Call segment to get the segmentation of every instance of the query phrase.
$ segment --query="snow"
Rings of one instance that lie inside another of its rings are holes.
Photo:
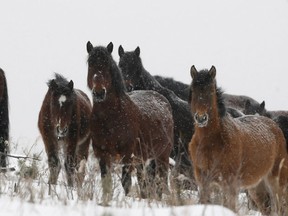
[[[85,0],[81,1],[71,0],[58,1],[30,0],[13,0],[0,3],[1,10],[0,17],[1,34],[0,45],[0,66],[6,73],[8,83],[10,110],[11,154],[41,154],[41,158],[45,154],[37,126],[38,114],[47,89],[46,82],[57,72],[74,81],[75,86],[91,96],[86,84],[87,68],[86,42],[90,40],[94,45],[107,45],[111,40],[114,45],[113,56],[117,62],[119,58],[117,53],[118,45],[123,45],[127,51],[132,50],[139,46],[144,67],[153,75],[163,75],[187,83],[191,83],[190,68],[193,64],[199,70],[216,66],[218,84],[229,94],[247,95],[261,102],[265,100],[267,110],[288,110],[287,90],[288,8],[288,0],[217,0],[184,0],[180,2],[171,0],[138,0],[115,0],[101,1]],[[58,215],[66,213],[88,215],[100,215],[107,209],[92,203],[62,205],[58,202],[48,205],[41,202],[31,203],[0,191],[0,215],[32,215],[40,212]],[[165,215],[173,212],[170,208],[146,208],[134,209],[134,203],[132,209],[110,208],[114,212],[149,215],[160,214]],[[199,206],[193,205],[186,207],[174,207],[173,213],[179,214],[187,210],[188,214],[197,214]]]
[[[66,205],[60,204],[51,204],[39,205],[32,203],[24,203],[19,200],[13,200],[13,205],[10,200],[3,200],[0,198],[1,215],[6,216],[28,216],[51,215],[56,216],[67,215],[71,216],[86,215],[121,216],[161,215],[190,216],[190,215],[197,216],[215,215],[228,216],[235,216],[235,214],[229,210],[218,206],[202,206],[204,205],[187,206],[171,208],[146,208],[142,207],[118,208],[109,208],[100,206],[96,206],[94,202],[82,203],[75,203]],[[3,209],[7,210],[3,213]]]

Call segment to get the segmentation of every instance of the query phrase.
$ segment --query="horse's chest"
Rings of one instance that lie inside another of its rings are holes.
[[[219,168],[222,167],[225,162],[226,158],[225,157],[225,152],[223,149],[223,144],[216,141],[218,139],[208,139],[204,138],[201,140],[195,141],[194,145],[193,156],[191,157],[195,158],[193,160],[196,166],[197,166],[201,169],[206,170],[213,169],[217,167]]]
[[[133,123],[125,115],[119,116],[111,114],[112,115],[99,116],[99,114],[96,118],[92,119],[91,126],[91,132],[92,138],[94,142],[94,146],[95,144],[99,150],[106,151],[113,153],[114,152],[118,153],[123,151],[127,146],[132,147],[137,137],[137,127],[133,127]]]

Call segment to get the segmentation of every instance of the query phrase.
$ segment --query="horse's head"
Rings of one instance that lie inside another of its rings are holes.
[[[207,126],[212,111],[214,106],[219,106],[217,99],[217,94],[216,79],[215,80],[216,74],[216,69],[213,65],[210,70],[203,70],[199,72],[195,69],[194,64],[191,68],[190,73],[192,78],[191,89],[192,94],[191,95],[190,101],[192,112],[195,122],[199,127],[203,127]]]
[[[246,100],[245,104],[245,108],[243,112],[246,115],[256,115],[267,116],[267,112],[265,108],[265,101],[264,101],[260,104],[252,104],[250,100],[248,100],[250,99]]]
[[[51,92],[51,115],[54,120],[56,137],[57,135],[58,139],[60,139],[64,138],[68,133],[69,126],[73,117],[72,114],[72,106],[74,95],[73,85],[74,85],[72,80],[69,82],[64,78],[56,73],[56,79],[53,79],[49,81],[48,86],[49,84],[49,89]]]
[[[113,50],[113,43],[111,42],[105,47],[100,46],[94,47],[93,46],[89,40],[87,43],[87,51],[89,55],[88,58],[88,75],[87,80],[88,86],[92,91],[93,100],[97,102],[99,102],[105,100],[107,94],[107,90],[111,87],[112,80],[110,72],[111,68],[111,63],[112,59],[111,54]]]
[[[124,48],[120,45],[118,50],[119,58],[120,56],[119,62],[119,66],[123,75],[123,77],[125,81],[126,87],[128,91],[131,91],[135,89],[139,89],[136,87],[139,86],[141,76],[142,62],[140,56],[140,49],[138,46],[134,51],[128,52],[124,52]]]

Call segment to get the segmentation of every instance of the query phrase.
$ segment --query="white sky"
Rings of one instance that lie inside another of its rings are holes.
[[[288,0],[188,0],[183,1],[163,0],[154,1],[150,0],[141,1],[129,0],[92,1],[52,0],[47,1],[41,0],[12,0],[0,2],[0,67],[5,70],[8,82],[10,102],[11,136],[14,141],[26,139],[33,142],[39,135],[37,126],[38,114],[42,101],[47,90],[46,82],[57,72],[74,81],[75,87],[82,89],[90,96],[86,83],[87,66],[86,61],[86,44],[89,39],[93,45],[107,45],[111,40],[114,44],[113,55],[118,63],[118,48],[120,44],[127,50],[134,50],[138,45],[141,49],[141,55],[145,68],[153,75],[158,74],[171,77],[186,83],[190,83],[190,67],[194,64],[198,70],[216,65],[218,84],[228,93],[249,95],[259,101],[265,100],[268,109],[288,109],[288,87],[287,83],[288,63]]]

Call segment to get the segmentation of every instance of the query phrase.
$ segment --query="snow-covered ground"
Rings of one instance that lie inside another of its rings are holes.
[[[137,194],[137,181],[135,175],[132,180],[132,189],[130,194],[125,197],[119,177],[120,171],[120,165],[115,165],[113,177],[113,198],[108,207],[101,206],[101,180],[98,169],[97,162],[92,156],[89,160],[86,167],[87,173],[83,186],[78,192],[76,188],[70,188],[66,186],[65,179],[65,173],[61,172],[59,177],[57,186],[52,186],[49,193],[49,188],[47,181],[49,175],[46,163],[46,156],[40,154],[41,161],[26,159],[17,164],[14,160],[10,159],[10,165],[16,168],[16,172],[4,173],[0,174],[0,202],[1,216],[42,216],[51,215],[56,216],[69,215],[81,215],[86,216],[90,215],[109,216],[145,215],[174,216],[191,216],[212,216],[216,215],[227,216],[235,216],[236,214],[230,210],[219,205],[201,205],[197,204],[197,191],[183,191],[182,196],[182,201],[186,204],[180,205],[173,194],[163,196],[162,201],[140,199]],[[238,215],[260,215],[260,213],[247,209],[247,201],[244,195],[239,195],[239,208]],[[38,171],[36,177],[32,180],[24,176],[31,174],[31,168]],[[170,190],[172,194],[174,190]]]
[[[212,64],[216,66],[218,83],[227,93],[249,95],[260,102],[265,100],[268,110],[288,110],[287,92],[288,94],[287,80],[288,66],[287,61],[288,39],[288,0],[185,0],[181,1],[165,0],[109,0],[105,1],[91,0],[78,1],[74,0],[13,0],[0,2],[0,66],[6,73],[9,89],[11,130],[11,153],[25,154],[40,153],[44,163],[43,170],[48,168],[43,154],[45,154],[37,126],[38,113],[47,88],[46,82],[56,72],[74,81],[75,87],[80,88],[90,96],[86,83],[87,65],[86,43],[89,39],[94,45],[107,45],[111,40],[114,44],[113,57],[118,61],[118,46],[122,45],[125,50],[133,50],[140,45],[143,64],[151,74],[167,76],[186,83],[190,83],[190,66],[195,65],[197,69],[210,68]],[[117,207],[117,203],[110,208],[99,207],[95,200],[83,202],[78,200],[57,199],[52,197],[36,198],[31,202],[23,194],[13,193],[12,179],[2,175],[0,179],[0,215],[58,215],[62,214],[77,215],[111,215],[134,215],[195,215],[204,213],[200,206],[194,205],[179,207],[155,206],[147,208],[142,201],[132,202],[124,200],[129,207]],[[204,211],[209,215],[233,215],[227,209],[210,206]],[[9,160],[17,166],[15,158]],[[32,184],[36,191],[39,186]]]

